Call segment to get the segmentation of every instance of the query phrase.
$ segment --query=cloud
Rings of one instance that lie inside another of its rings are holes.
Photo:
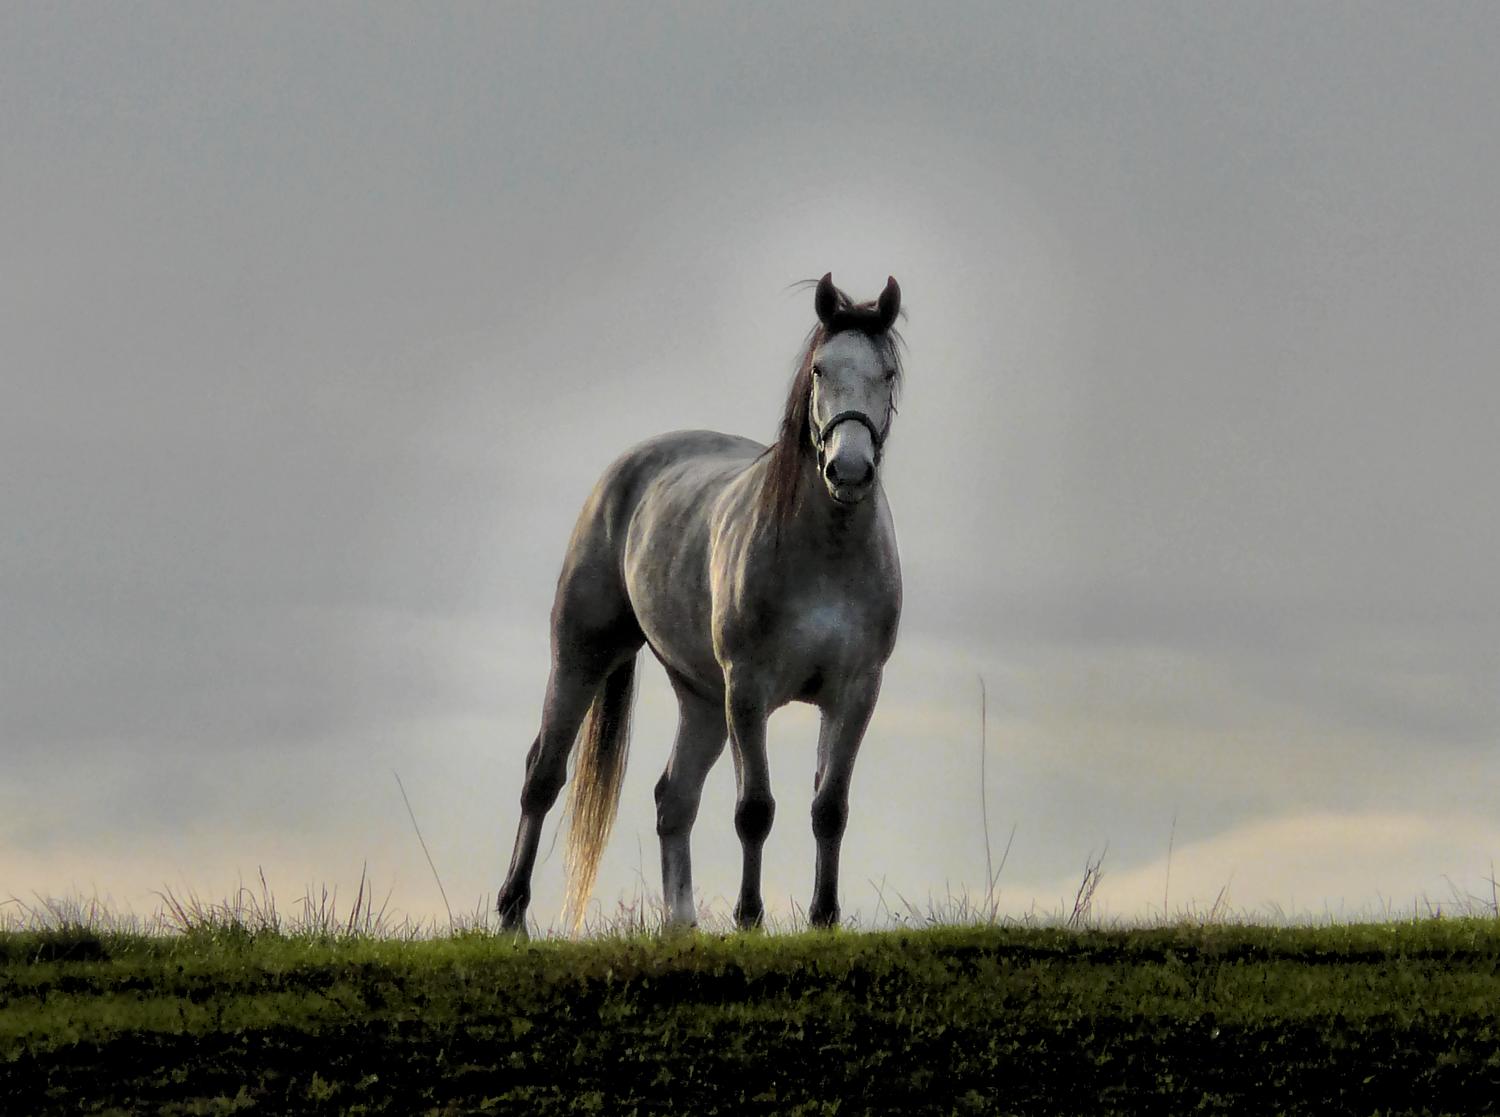
[[[1262,820],[1198,842],[1179,831],[1168,871],[1166,853],[1150,863],[1116,873],[1107,865],[1097,895],[1097,912],[1139,919],[1166,911],[1170,917],[1207,915],[1218,903],[1223,913],[1301,918],[1374,919],[1482,909],[1491,904],[1494,851],[1500,848],[1500,829],[1482,815],[1464,811],[1430,813],[1373,811],[1349,813],[1316,810]]]

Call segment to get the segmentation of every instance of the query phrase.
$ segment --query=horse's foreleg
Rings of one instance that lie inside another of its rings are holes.
[[[657,831],[660,839],[664,903],[668,922],[688,927],[696,923],[691,871],[690,838],[706,776],[722,752],[727,734],[723,704],[698,697],[677,686],[680,715],[677,733],[669,763],[656,787]]]
[[[817,773],[811,811],[813,831],[817,847],[814,892],[808,914],[813,926],[833,926],[839,921],[838,886],[840,847],[847,821],[849,786],[856,757],[879,693],[880,674],[876,671],[872,676],[846,689],[835,707],[825,711],[820,730]]]
[[[738,791],[735,812],[735,826],[742,844],[743,864],[741,888],[735,911],[736,922],[742,928],[758,927],[764,919],[761,885],[762,848],[773,823],[775,806],[771,792],[766,746],[766,709],[762,701],[737,692],[731,675],[726,695],[727,718],[733,750]]]
[[[554,667],[548,685],[540,733],[527,754],[525,776],[520,797],[522,812],[510,866],[498,898],[498,911],[504,929],[524,932],[526,912],[531,896],[531,878],[546,814],[553,805],[565,781],[567,757],[603,676]]]

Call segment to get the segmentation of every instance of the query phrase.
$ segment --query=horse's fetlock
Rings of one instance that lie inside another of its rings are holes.
[[[822,799],[815,798],[811,808],[812,828],[815,837],[820,840],[838,839],[842,837],[847,823],[848,811],[847,802],[831,797]]]
[[[775,805],[774,799],[768,794],[763,796],[746,797],[737,804],[735,812],[735,824],[737,833],[743,842],[763,842],[770,831],[774,819]]]

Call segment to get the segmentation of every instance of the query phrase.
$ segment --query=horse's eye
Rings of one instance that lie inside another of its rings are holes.
[[[813,364],[811,371],[814,377],[821,377],[823,374],[823,370],[819,364]]]
[[[884,373],[884,378],[887,383],[894,381],[896,373],[894,368],[887,368]]]

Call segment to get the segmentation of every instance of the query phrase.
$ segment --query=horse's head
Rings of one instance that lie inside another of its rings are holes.
[[[876,303],[855,305],[833,285],[830,272],[816,284],[815,306],[822,326],[821,337],[810,353],[811,384],[808,405],[808,431],[823,481],[831,498],[842,505],[857,505],[873,490],[884,444],[895,412],[894,399],[900,370],[895,335],[890,331],[900,310],[900,289],[892,276]]]

